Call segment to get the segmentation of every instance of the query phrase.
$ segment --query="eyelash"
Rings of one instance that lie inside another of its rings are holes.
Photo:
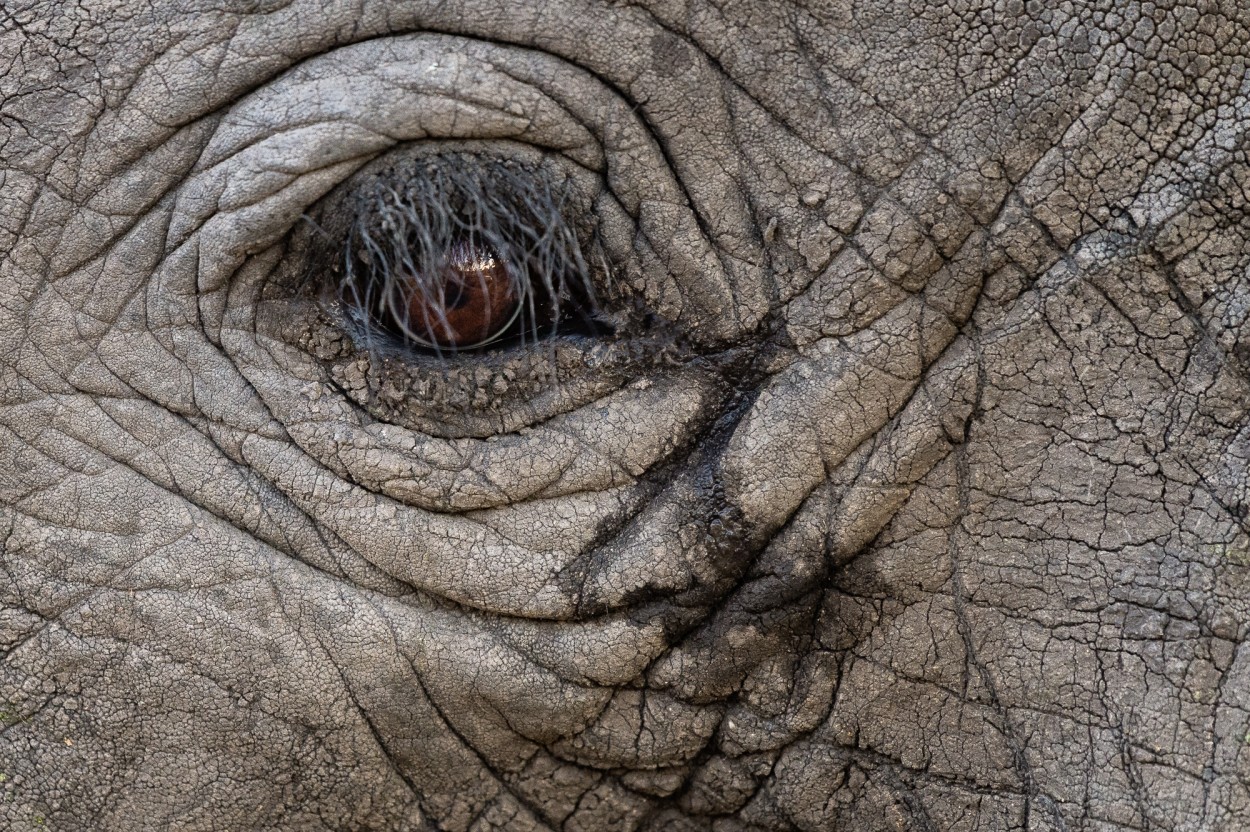
[[[555,183],[542,171],[479,156],[454,154],[423,160],[408,170],[391,169],[362,184],[347,204],[353,218],[332,261],[330,293],[344,310],[361,345],[371,351],[394,348],[436,354],[479,351],[526,345],[570,330],[584,334],[611,334],[601,313],[594,278],[606,286],[609,276],[605,265],[593,276],[583,245],[568,218],[570,198],[568,183]],[[480,300],[490,289],[515,305],[515,310],[497,330],[479,333],[463,345],[436,336],[455,334],[448,312],[457,313],[446,298]],[[583,235],[593,253],[596,248],[592,233]],[[476,268],[477,277],[466,277],[465,266]]]

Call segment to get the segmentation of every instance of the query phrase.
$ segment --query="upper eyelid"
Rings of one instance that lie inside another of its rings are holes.
[[[453,38],[416,35],[348,46],[310,60],[250,94],[227,115],[201,156],[201,167],[212,167],[276,132],[331,123],[352,124],[395,143],[434,138],[511,138],[562,151],[589,168],[602,169],[604,161],[601,143],[584,122],[539,88],[494,65],[507,62],[510,49]],[[491,84],[490,102],[472,102],[472,90],[460,86],[470,76]],[[548,57],[551,72],[570,69],[556,58]],[[456,70],[430,74],[430,65],[449,70]],[[461,48],[448,48],[448,40],[461,43]]]
[[[201,165],[178,190],[167,238],[169,248],[198,236],[217,251],[236,255],[220,267],[199,275],[200,289],[209,291],[221,285],[242,255],[266,248],[283,236],[297,217],[310,205],[370,159],[401,142],[437,137],[417,121],[406,124],[372,108],[371,96],[338,97],[329,104],[318,83],[307,78],[313,69],[332,77],[339,60],[377,44],[362,44],[322,56],[250,95],[223,120],[202,156]],[[459,127],[437,138],[472,137],[504,133],[539,144],[569,145],[570,131],[582,133],[579,147],[595,142],[569,114],[548,106],[545,125],[534,113],[527,123],[546,129],[547,135],[532,129],[515,130],[515,123],[492,126],[461,117]],[[455,90],[421,90],[400,101],[401,96],[391,96],[396,109],[437,114],[438,107],[456,109]],[[413,57],[434,61],[447,59],[431,39],[428,52]],[[302,125],[293,127],[282,120],[291,112],[299,112]],[[533,87],[527,90],[536,110],[541,96]],[[389,88],[373,77],[378,94]]]
[[[761,312],[724,314],[738,305],[722,256],[714,251],[656,143],[630,106],[584,71],[544,53],[441,36],[416,35],[357,44],[312,59],[241,100],[219,123],[191,176],[177,190],[167,236],[167,251],[194,239],[215,253],[216,260],[201,262],[194,293],[219,289],[245,257],[279,241],[306,208],[371,158],[403,142],[452,138],[476,140],[506,138],[556,150],[584,167],[602,170],[611,198],[637,224],[638,232],[619,238],[613,259],[631,258],[640,244],[668,274],[652,274],[650,279],[672,284],[666,292],[703,320],[698,334],[717,340],[729,337]],[[452,89],[387,86],[398,77],[421,77],[420,64],[456,61],[489,75],[501,100],[519,105],[520,117],[503,109],[465,112]],[[750,299],[762,294],[751,287],[765,280],[761,266],[736,258],[734,280]],[[352,74],[375,96],[330,94],[318,79]],[[559,92],[555,99],[524,78],[540,78]],[[379,49],[391,62],[387,72],[377,73]],[[513,57],[524,62],[524,73],[509,65]],[[449,51],[449,41],[464,45]],[[396,71],[402,60],[408,72]]]

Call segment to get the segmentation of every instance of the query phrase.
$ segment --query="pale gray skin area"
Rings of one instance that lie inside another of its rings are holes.
[[[1248,466],[1250,17],[1242,4],[820,1],[803,10],[762,1],[619,4],[572,0],[103,2],[5,4],[0,20],[0,670],[0,827],[15,830],[527,830],[1238,830],[1250,824],[1250,563]],[[491,141],[499,154],[548,148],[600,178],[609,197],[598,203],[613,268],[672,326],[727,364],[676,361],[547,388],[482,372],[390,394],[391,417],[360,396],[361,363],[327,361],[355,350],[321,322],[284,335],[263,291],[289,260],[301,215],[378,154],[445,141]]]

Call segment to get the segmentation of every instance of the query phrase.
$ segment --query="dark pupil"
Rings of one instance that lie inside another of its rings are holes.
[[[446,289],[448,293],[446,300],[446,307],[449,309],[458,309],[466,305],[471,300],[471,294],[467,291],[463,282],[455,282],[448,285]]]
[[[469,241],[462,241],[451,245],[442,268],[428,273],[403,275],[396,285],[397,297],[393,298],[392,310],[402,331],[416,341],[437,347],[458,348],[479,344],[501,334],[513,319],[518,302],[516,285],[502,259],[490,247]]]

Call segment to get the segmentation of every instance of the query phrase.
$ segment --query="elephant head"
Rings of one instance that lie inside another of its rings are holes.
[[[1236,830],[1250,823],[1250,165],[1250,15],[1238,2],[735,2],[236,0],[71,5],[33,0],[0,9],[0,810],[6,830],[184,830]]]

